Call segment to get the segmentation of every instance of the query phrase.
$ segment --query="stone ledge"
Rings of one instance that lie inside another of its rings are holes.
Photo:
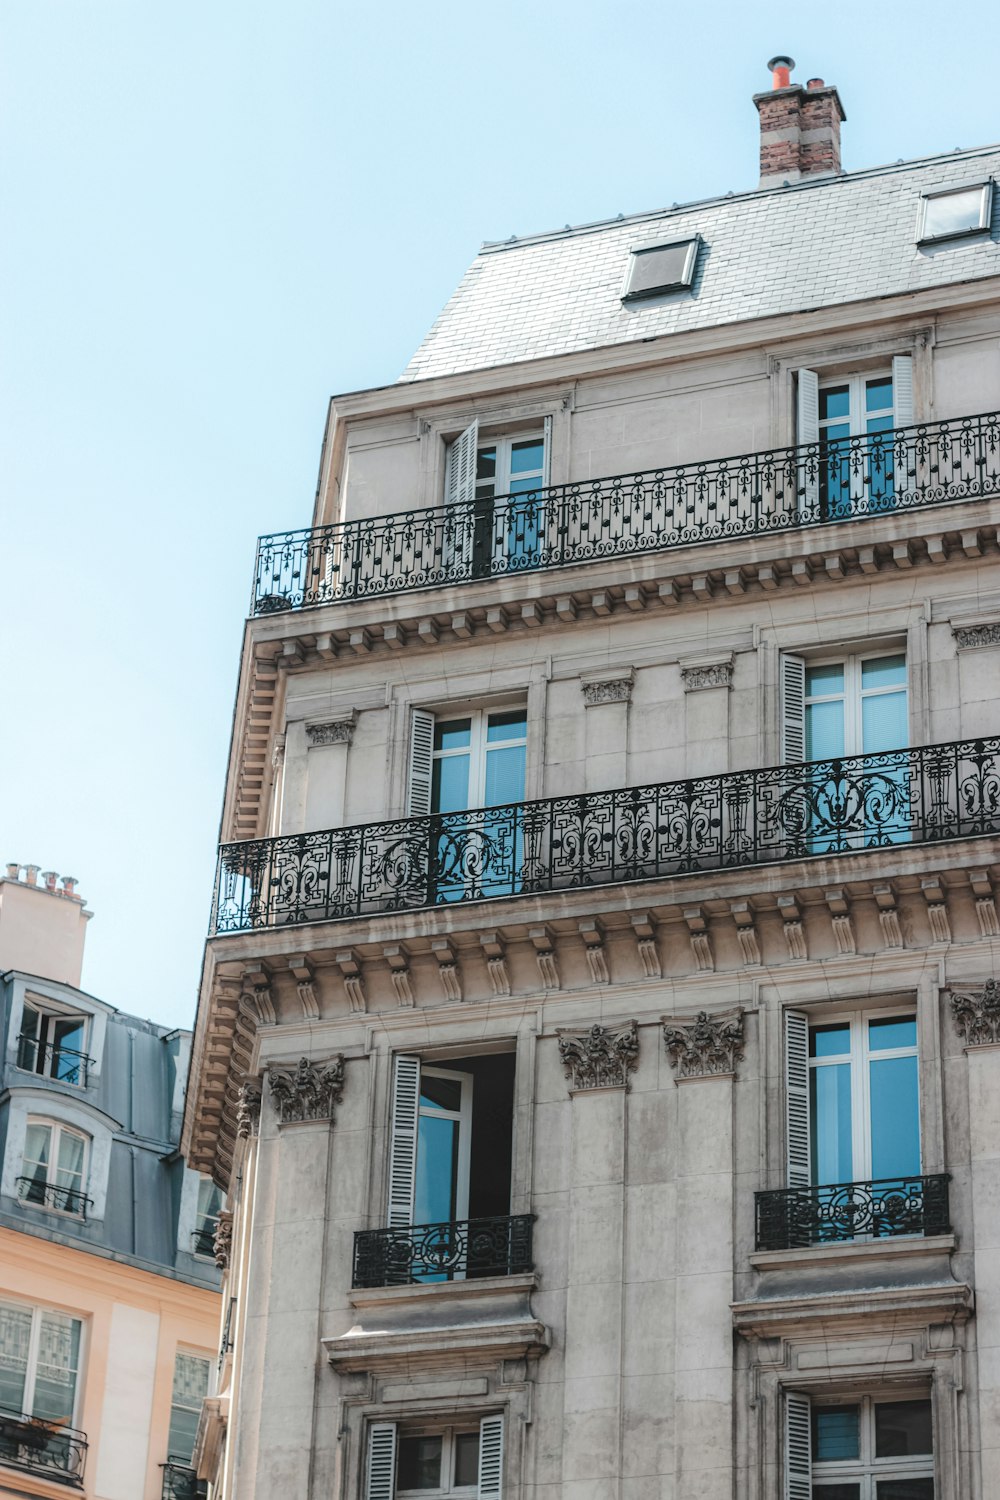
[[[498,1296],[525,1297],[538,1287],[539,1281],[537,1273],[529,1272],[517,1275],[475,1278],[445,1282],[429,1282],[374,1288],[352,1288],[348,1293],[348,1300],[354,1308],[362,1309],[403,1307],[410,1303],[416,1308],[426,1303],[439,1305],[444,1298],[461,1302],[477,1300]]]
[[[808,1332],[829,1331],[837,1336],[852,1329],[863,1331],[882,1326],[894,1327],[901,1320],[919,1323],[963,1323],[971,1317],[974,1309],[974,1293],[970,1286],[952,1281],[945,1283],[908,1285],[897,1288],[858,1289],[830,1292],[805,1291],[799,1296],[770,1298],[731,1303],[734,1330],[745,1337],[786,1337],[798,1331]]]
[[[759,1251],[750,1255],[749,1262],[758,1272],[776,1271],[847,1268],[872,1260],[882,1263],[887,1259],[892,1261],[955,1251],[957,1240],[953,1234],[934,1236],[908,1236],[814,1245],[779,1251]]]
[[[339,1372],[410,1372],[416,1367],[423,1371],[495,1366],[499,1361],[538,1358],[550,1347],[550,1334],[545,1325],[536,1320],[517,1319],[510,1322],[471,1323],[467,1326],[367,1333],[360,1329],[339,1337],[320,1339],[324,1352],[331,1365]]]

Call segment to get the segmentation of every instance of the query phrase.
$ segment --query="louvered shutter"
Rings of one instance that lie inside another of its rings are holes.
[[[892,363],[893,402],[894,412],[894,426],[898,428],[911,425],[915,422],[913,392],[913,361],[911,356],[894,356]]]
[[[812,1500],[811,1404],[808,1396],[794,1392],[785,1392],[785,1475],[784,1500]]]
[[[397,1054],[394,1059],[390,1139],[388,1228],[403,1228],[411,1225],[413,1212],[420,1084],[420,1058]]]
[[[396,1423],[375,1423],[369,1427],[365,1500],[394,1500],[396,1459]]]
[[[784,1017],[785,1045],[786,1170],[786,1187],[806,1187],[810,1184],[811,1166],[808,1030],[808,1020],[805,1014],[788,1010]]]
[[[431,812],[432,766],[434,731],[434,715],[424,710],[414,708],[411,717],[407,794],[406,805],[407,816],[425,816]]]
[[[504,1442],[504,1419],[502,1415],[494,1415],[481,1418],[477,1500],[500,1500],[502,1493]]]
[[[799,464],[799,510],[818,518],[819,492],[819,420],[818,377],[815,372],[801,368],[797,374],[796,444],[800,446],[810,445],[809,455],[803,455]]]
[[[478,418],[448,446],[446,457],[445,499],[447,505],[470,504],[474,501],[478,436]]]
[[[781,686],[781,764],[798,764],[804,762],[806,755],[805,730],[805,664],[802,658],[787,654],[781,656],[780,672]]]

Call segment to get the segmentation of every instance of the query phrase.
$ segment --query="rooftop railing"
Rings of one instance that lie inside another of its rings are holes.
[[[259,538],[250,614],[257,615],[420,590],[481,579],[795,529],[980,498],[1000,492],[1000,413],[987,413],[738,456],[547,487],[534,491],[267,535]]]
[[[88,1445],[86,1434],[55,1421],[46,1420],[8,1408],[0,1407],[0,1464],[69,1485],[82,1486]]]
[[[757,1251],[801,1248],[815,1244],[912,1235],[930,1236],[950,1233],[948,1174],[940,1174],[791,1188],[759,1192],[755,1195]]]
[[[1000,736],[689,779],[228,844],[220,848],[211,925],[214,935],[467,902],[667,878],[711,871],[858,852],[907,843],[926,844],[1000,832]]]

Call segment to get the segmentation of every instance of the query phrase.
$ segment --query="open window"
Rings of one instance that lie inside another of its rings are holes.
[[[18,1194],[22,1202],[86,1219],[90,1201],[85,1192],[90,1140],[85,1134],[59,1121],[29,1118],[26,1127],[22,1174],[17,1178]]]
[[[935,1500],[932,1406],[926,1396],[900,1399],[897,1393],[884,1399],[877,1395],[813,1398],[797,1391],[785,1395],[785,1500]]]
[[[87,1056],[88,1020],[86,1016],[52,1005],[26,999],[23,1004],[21,1030],[18,1039],[17,1065],[20,1069],[79,1087],[86,1087],[88,1082],[88,1066],[92,1060]]]
[[[446,448],[445,499],[447,510],[443,548],[449,571],[460,576],[483,577],[537,566],[546,545],[547,514],[544,492],[549,483],[551,443],[551,417],[545,417],[538,425],[492,435],[481,433],[477,419]]]
[[[81,1361],[82,1321],[64,1313],[14,1302],[0,1303],[0,1463],[81,1483],[87,1444],[84,1435],[75,1429]]]
[[[894,431],[914,424],[912,356],[899,355],[881,370],[826,377],[805,368],[797,373],[797,444],[801,447],[799,492],[800,507],[807,517],[827,522],[892,510],[909,479],[908,449],[905,441],[894,440]]]
[[[504,1450],[504,1417],[498,1414],[482,1417],[477,1423],[442,1426],[377,1422],[369,1428],[366,1473],[365,1500],[457,1500],[499,1500],[502,1493]]]
[[[214,1244],[219,1214],[223,1205],[223,1195],[221,1189],[209,1178],[201,1177],[198,1184],[198,1194],[195,1225],[192,1235],[192,1253],[198,1257],[214,1261]]]

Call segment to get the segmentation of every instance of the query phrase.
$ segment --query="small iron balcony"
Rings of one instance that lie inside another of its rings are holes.
[[[514,1275],[532,1271],[532,1230],[534,1214],[483,1218],[399,1228],[356,1231],[354,1245],[353,1288],[375,1288],[395,1285]]]
[[[88,1069],[94,1065],[94,1059],[79,1051],[54,1042],[44,1042],[25,1034],[18,1036],[18,1053],[17,1066],[21,1069],[55,1080],[86,1088],[88,1083]]]
[[[210,934],[214,935],[475,901],[634,882],[869,850],[906,843],[927,844],[1000,832],[1000,736],[846,758],[742,771],[657,784],[227,844],[220,848]]]
[[[54,1209],[86,1220],[88,1208],[92,1207],[92,1199],[79,1190],[47,1182],[43,1182],[28,1176],[19,1176],[16,1180],[18,1197],[22,1202],[50,1209]]]
[[[214,1221],[193,1231],[191,1235],[192,1253],[196,1256],[215,1260],[215,1238],[217,1223]]]
[[[86,1434],[54,1421],[46,1420],[0,1406],[0,1465],[16,1468],[69,1485],[82,1486],[88,1445]]]
[[[163,1470],[161,1500],[204,1500],[207,1495],[207,1481],[198,1480],[196,1471],[190,1464],[171,1458],[161,1466]]]
[[[950,1233],[948,1174],[939,1174],[795,1188],[755,1193],[757,1251],[796,1249],[818,1244],[911,1235],[933,1236]]]
[[[751,537],[856,518],[976,499],[1000,493],[1000,414],[987,413],[852,437],[543,488],[537,491],[265,535],[258,540],[251,614],[258,615],[413,591],[741,537]]]

